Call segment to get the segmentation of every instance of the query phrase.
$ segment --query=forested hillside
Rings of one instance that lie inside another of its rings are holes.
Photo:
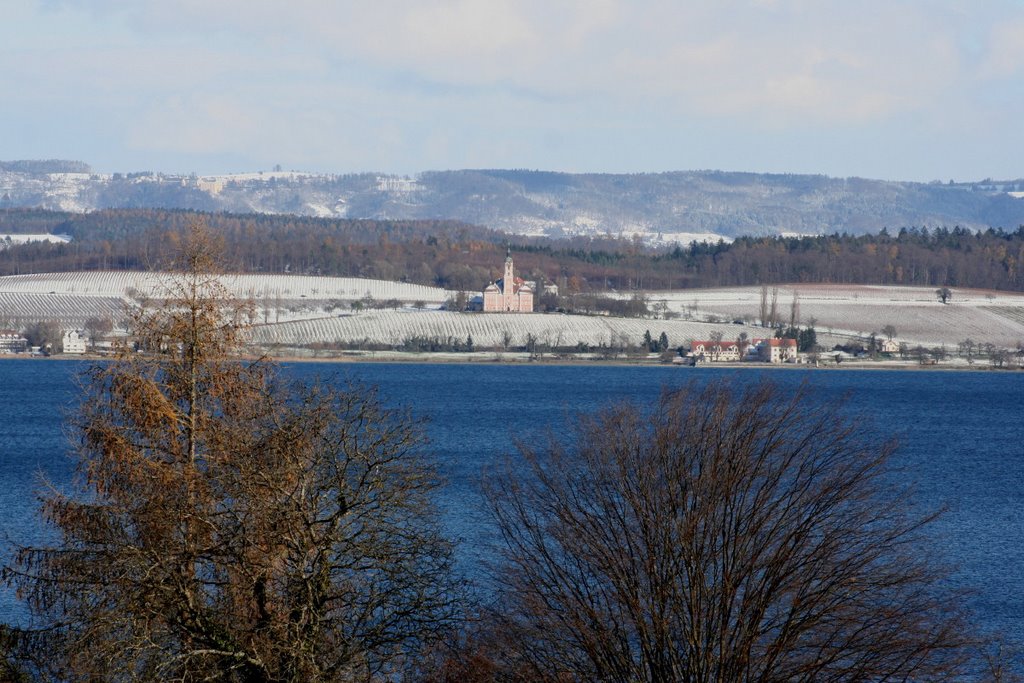
[[[153,210],[111,210],[80,214],[31,210],[0,210],[0,233],[58,233],[72,236],[69,244],[33,243],[0,247],[0,275],[77,270],[135,269],[146,270],[161,266],[189,223],[202,219],[225,244],[235,271],[361,277],[405,281],[453,289],[476,290],[500,275],[509,237],[499,232],[455,221],[379,221]],[[576,237],[560,239],[512,237],[517,270],[528,279],[557,284],[565,292],[751,285],[777,283],[842,283],[941,286],[1024,290],[1024,229],[1010,232],[995,228],[976,233],[962,228],[910,229],[866,235],[837,234],[807,237],[742,237],[730,243],[698,243],[666,249],[649,248],[638,241]]]

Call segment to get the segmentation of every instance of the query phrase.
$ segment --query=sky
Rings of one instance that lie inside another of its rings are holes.
[[[402,174],[461,168],[520,168],[575,172],[629,173],[703,169],[818,174],[918,181],[1024,178],[1024,0],[707,0],[369,0],[0,0],[0,159],[71,159],[84,161],[100,172],[230,173],[273,169],[336,173],[375,172]]]

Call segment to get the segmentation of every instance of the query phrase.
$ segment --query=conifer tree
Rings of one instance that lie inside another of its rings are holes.
[[[75,491],[43,493],[41,513],[56,534],[53,544],[19,548],[3,577],[23,598],[32,617],[32,625],[3,634],[23,670],[51,680],[300,681],[366,680],[398,671],[409,654],[442,635],[456,615],[456,585],[452,572],[452,545],[442,536],[431,496],[439,481],[422,454],[423,439],[416,423],[384,407],[370,390],[291,389],[264,360],[246,361],[238,356],[250,304],[232,299],[211,257],[213,239],[199,228],[187,237],[178,266],[158,298],[141,304],[133,316],[133,332],[145,353],[124,350],[114,363],[93,368],[85,375],[85,397],[75,424],[79,482]]]

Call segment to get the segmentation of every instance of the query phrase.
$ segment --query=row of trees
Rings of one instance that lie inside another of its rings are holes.
[[[24,600],[32,623],[0,630],[7,679],[64,681],[763,681],[1004,680],[1003,661],[976,657],[982,644],[944,567],[928,554],[930,515],[918,516],[886,475],[893,444],[873,439],[831,406],[812,405],[805,391],[790,396],[765,383],[739,388],[723,382],[663,394],[655,407],[619,406],[578,420],[571,437],[521,445],[519,455],[486,477],[486,497],[501,550],[485,600],[470,601],[432,497],[440,483],[417,424],[409,415],[383,407],[372,391],[353,385],[342,391],[289,386],[262,360],[241,362],[236,354],[247,305],[232,300],[213,273],[207,238],[197,231],[184,246],[181,277],[157,308],[139,308],[133,321],[148,350],[87,371],[82,409],[74,421],[80,489],[42,495],[42,516],[56,531],[49,543],[19,547],[2,575]]]
[[[106,210],[83,214],[8,209],[0,211],[0,231],[67,233],[75,239],[69,244],[32,243],[0,249],[0,274],[96,269],[147,269],[179,245],[187,225],[201,215],[233,255],[226,267],[243,272],[297,273],[367,277],[437,285],[456,290],[477,291],[499,276],[509,236],[485,228],[441,220],[396,221],[320,219],[292,216],[209,214],[151,209]],[[558,239],[515,237],[516,263],[526,279],[557,284],[562,295],[598,291],[821,282],[987,288],[1024,291],[1024,227],[1012,232],[995,229],[977,233],[962,229],[901,229],[898,234],[854,235],[839,234],[788,238],[769,237],[739,238],[732,243],[696,243],[667,250],[652,250],[635,241],[582,237]]]

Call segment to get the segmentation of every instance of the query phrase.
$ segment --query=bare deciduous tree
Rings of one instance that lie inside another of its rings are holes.
[[[768,286],[763,284],[760,288],[760,294],[759,317],[761,326],[768,327],[770,326],[768,299]]]
[[[184,250],[180,276],[172,278],[158,308],[138,311],[134,327],[153,354],[125,354],[113,364],[94,368],[86,377],[86,396],[77,422],[79,490],[43,494],[42,514],[58,534],[54,545],[20,548],[3,577],[19,591],[33,617],[33,627],[5,634],[26,667],[54,680],[293,681],[353,681],[389,676],[409,653],[441,635],[456,614],[450,543],[442,537],[430,496],[438,481],[423,457],[419,428],[405,416],[386,409],[366,390],[289,389],[265,362],[241,362],[235,354],[244,313],[212,273],[207,240],[196,230]]]
[[[724,336],[723,332],[719,330],[715,330],[709,333],[710,348],[710,352],[712,359],[718,361],[723,351],[722,343]]]
[[[769,315],[769,327],[775,327],[780,323],[779,319],[778,300],[779,290],[777,286],[772,288]]]
[[[947,680],[961,673],[968,641],[958,597],[941,584],[945,571],[928,557],[927,518],[909,515],[884,475],[893,445],[873,440],[833,408],[809,404],[803,391],[790,395],[767,384],[741,389],[721,383],[665,394],[650,412],[627,404],[581,420],[571,440],[553,438],[542,451],[521,447],[522,461],[499,473],[488,486],[492,509],[503,540],[505,562],[498,578],[504,600],[496,616],[499,638],[491,653],[502,678],[537,681],[824,681]]]
[[[22,332],[30,345],[39,347],[44,351],[48,350],[53,352],[60,353],[63,349],[63,330],[58,322],[52,320],[38,321],[31,324]]]
[[[111,333],[113,329],[113,319],[109,315],[101,316],[91,317],[84,322],[84,331],[91,344],[95,345],[97,341],[103,338]]]

